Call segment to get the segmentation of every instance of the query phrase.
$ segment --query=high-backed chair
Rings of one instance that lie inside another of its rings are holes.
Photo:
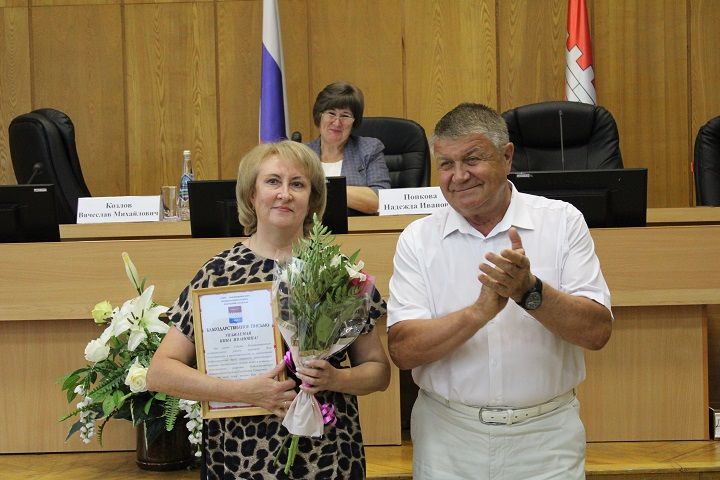
[[[74,125],[67,115],[57,110],[47,108],[20,115],[9,124],[9,143],[11,156],[17,182],[21,184],[26,183],[54,183],[55,187],[59,223],[76,223],[78,198],[91,196],[83,177],[75,143]]]
[[[508,126],[510,140],[515,146],[512,168],[515,171],[603,169],[610,168],[623,168],[617,127],[613,117],[605,107],[567,101],[551,101],[517,107],[501,113]]]
[[[696,191],[696,205],[720,206],[720,115],[710,120],[700,128],[695,140],[694,153],[694,176]]]
[[[422,126],[412,120],[390,117],[363,117],[361,125],[352,133],[362,136],[378,138],[385,145],[384,156],[390,175],[391,188],[425,187],[429,185],[430,175],[430,154],[426,135]]]

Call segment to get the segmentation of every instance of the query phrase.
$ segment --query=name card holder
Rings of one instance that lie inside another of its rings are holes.
[[[407,188],[385,189],[379,190],[379,215],[407,215],[428,214],[433,212],[448,205],[439,187],[423,187],[419,188]]]
[[[78,199],[77,224],[103,223],[142,222],[152,222],[159,221],[161,217],[161,210],[160,195],[154,196],[130,196],[108,197],[86,197]]]

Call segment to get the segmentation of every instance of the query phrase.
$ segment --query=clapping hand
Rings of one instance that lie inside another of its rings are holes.
[[[518,303],[526,292],[534,285],[534,278],[530,269],[530,260],[526,255],[523,247],[521,238],[516,228],[511,227],[507,233],[511,242],[511,248],[502,250],[499,255],[492,252],[488,253],[485,257],[488,262],[480,265],[481,272],[478,277],[483,286],[479,302],[483,297],[483,291],[489,290],[506,300],[510,297]],[[485,293],[489,295],[490,291]]]
[[[503,250],[498,254],[491,252],[485,255],[485,259],[489,262],[480,264],[480,273],[478,279],[483,286],[476,303],[483,308],[491,318],[496,315],[506,306],[508,298],[512,298],[515,302],[520,302],[523,296],[536,282],[530,270],[530,260],[525,253],[520,235],[515,227],[511,227],[507,232],[510,239],[510,247]]]

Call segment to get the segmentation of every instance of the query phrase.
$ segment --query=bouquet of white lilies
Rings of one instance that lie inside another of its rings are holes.
[[[79,420],[69,429],[68,438],[77,432],[85,443],[89,443],[96,434],[101,446],[103,429],[111,418],[131,420],[136,427],[144,422],[147,444],[152,444],[163,430],[171,431],[181,411],[185,410],[190,441],[197,446],[199,455],[201,425],[198,402],[185,401],[160,392],[147,391],[146,380],[147,370],[151,359],[170,327],[167,321],[160,318],[167,312],[168,308],[153,302],[154,286],[145,287],[145,279],[139,280],[137,269],[126,252],[122,255],[127,275],[139,296],[126,301],[121,307],[114,307],[107,301],[99,302],[92,311],[92,316],[96,324],[105,328],[100,337],[88,343],[85,349],[87,365],[69,374],[62,379],[62,390],[66,391],[68,402],[72,403],[78,395],[82,397],[74,410],[60,419],[62,421],[74,416]]]

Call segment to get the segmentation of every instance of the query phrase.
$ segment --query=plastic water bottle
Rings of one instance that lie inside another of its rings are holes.
[[[190,218],[189,196],[188,187],[188,182],[194,179],[191,160],[191,150],[183,150],[183,172],[181,176],[178,191],[179,189],[178,200],[178,215],[181,220],[189,220]]]

